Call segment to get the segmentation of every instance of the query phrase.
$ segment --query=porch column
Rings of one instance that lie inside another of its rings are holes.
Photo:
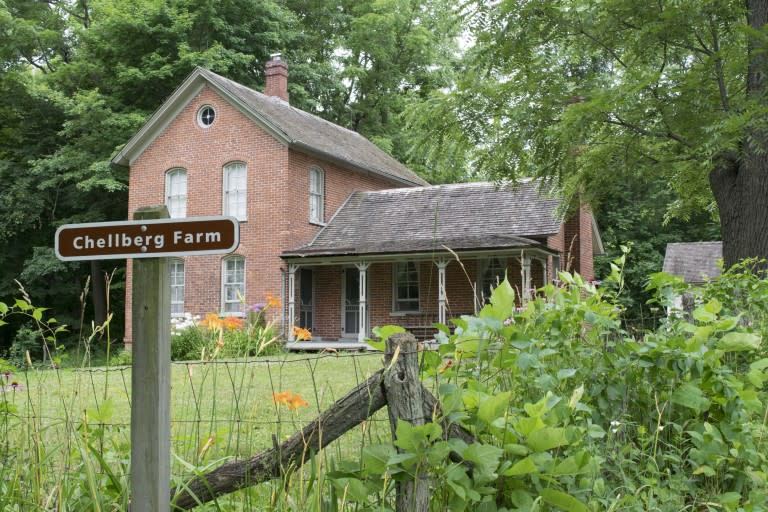
[[[543,273],[543,284],[544,286],[548,284],[549,283],[548,278],[548,263],[546,258],[540,260],[542,265]]]
[[[370,263],[364,261],[355,264],[355,265],[359,272],[359,317],[358,342],[363,343],[366,336],[367,302],[367,270],[370,264]]]
[[[297,264],[288,264],[288,321],[286,322],[288,331],[288,341],[291,342],[295,341],[293,330],[295,319],[295,274],[299,267]]]
[[[436,263],[438,270],[438,301],[439,305],[438,312],[438,322],[442,324],[446,324],[446,268],[449,262],[441,257]]]
[[[523,294],[522,301],[524,302],[530,299],[531,281],[531,257],[529,256],[523,255],[522,272],[522,276]]]

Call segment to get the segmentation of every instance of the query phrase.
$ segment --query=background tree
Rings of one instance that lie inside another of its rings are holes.
[[[765,156],[766,29],[768,1],[749,0],[746,4],[731,0],[656,2],[575,0],[571,2],[506,0],[497,3],[469,2],[464,13],[473,45],[466,55],[462,75],[450,93],[437,92],[409,119],[441,147],[430,151],[434,158],[464,159],[475,169],[488,170],[494,177],[545,176],[553,178],[568,192],[597,205],[612,181],[632,176],[656,176],[677,193],[667,205],[667,214],[683,218],[705,211],[719,216],[727,265],[747,256],[768,257],[768,200],[768,163]]]
[[[112,311],[121,312],[122,264],[91,268],[88,264],[58,262],[53,253],[54,230],[63,223],[127,219],[127,170],[109,166],[110,159],[196,66],[203,66],[260,91],[263,87],[263,68],[271,53],[282,52],[290,67],[291,104],[358,131],[404,161],[409,157],[402,116],[412,102],[450,83],[448,62],[455,57],[455,23],[449,4],[435,0],[388,0],[384,1],[314,0],[305,3],[292,0],[56,0],[45,2],[26,0],[0,0],[0,90],[6,100],[0,110],[4,118],[0,148],[0,178],[6,185],[0,189],[0,249],[4,256],[0,274],[0,296],[11,297],[15,292],[13,279],[21,279],[36,302],[51,307],[59,320],[77,326],[80,316],[79,294],[88,274],[96,281],[116,268]],[[0,351],[11,343],[12,329],[3,330]],[[119,338],[123,320],[116,316],[112,333]]]

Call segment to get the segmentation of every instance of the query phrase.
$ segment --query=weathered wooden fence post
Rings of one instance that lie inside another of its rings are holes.
[[[131,511],[136,512],[152,511],[161,512],[170,510],[170,291],[167,258],[133,259],[132,312],[132,324],[134,341],[132,353],[131,406]],[[163,219],[168,217],[166,206],[139,208],[134,215],[135,220]]]
[[[388,411],[393,439],[395,439],[398,418],[420,427],[432,419],[426,415],[423,395],[424,389],[419,379],[418,364],[418,344],[416,339],[411,333],[397,333],[387,339],[384,382]],[[430,481],[426,473],[409,482],[398,482],[396,489],[396,512],[425,512],[429,511]]]

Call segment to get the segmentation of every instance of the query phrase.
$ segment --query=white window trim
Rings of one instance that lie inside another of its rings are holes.
[[[169,263],[170,269],[169,276],[173,276],[173,268],[175,265],[180,263],[182,266],[182,285],[175,284],[172,280],[170,284],[171,290],[171,317],[183,317],[185,312],[184,311],[185,297],[186,275],[185,261],[180,258],[170,258]],[[174,287],[183,289],[181,294],[182,298],[181,302],[173,302],[173,291]],[[182,304],[181,311],[174,313],[173,310],[173,304]]]
[[[309,222],[313,224],[325,225],[325,210],[324,206],[325,200],[325,170],[315,164],[309,168]],[[319,185],[320,191],[313,191],[313,177],[316,173],[319,177],[320,184]],[[313,199],[319,198],[319,205],[317,215],[313,218]]]
[[[420,264],[416,261],[398,261],[392,263],[392,316],[402,316],[411,313],[420,313],[420,308],[421,291],[420,282]],[[402,264],[413,264],[416,272],[417,295],[416,300],[418,300],[419,304],[416,309],[398,309],[399,300],[397,295],[398,291],[398,266]]]
[[[247,188],[248,176],[248,169],[246,164],[241,161],[232,161],[223,166],[222,193],[222,205],[223,215],[235,217],[239,221],[247,221],[247,196],[248,192]],[[245,173],[245,181],[246,185],[243,192],[244,196],[244,212],[240,215],[235,215],[230,212],[230,204],[228,200],[230,192],[229,185],[229,173],[234,169],[239,167],[236,166],[242,166]]]
[[[228,262],[239,260],[243,262],[243,278],[241,292],[244,297],[247,290],[247,273],[246,275],[247,268],[245,256],[237,255],[233,255],[225,257],[221,261],[221,316],[244,316],[242,309],[239,311],[227,311],[225,305],[235,303],[226,301],[226,288],[228,283],[226,282],[227,266]]]
[[[164,194],[165,204],[168,209],[170,218],[182,218],[187,216],[188,180],[188,174],[186,168],[177,167],[166,170],[165,177],[165,189]],[[174,194],[172,197],[171,182],[172,176],[184,174],[184,194]],[[179,197],[183,199],[183,215],[174,215],[174,212],[171,207],[171,199]]]
[[[197,112],[196,117],[197,122],[198,126],[204,129],[210,128],[216,121],[218,117],[218,112],[213,106],[209,104],[205,104],[200,107]],[[202,117],[203,113],[207,109],[211,109],[213,113],[214,117],[212,121],[208,124],[205,124]]]

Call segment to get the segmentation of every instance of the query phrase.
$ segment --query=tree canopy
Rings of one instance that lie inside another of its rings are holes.
[[[423,128],[424,140],[437,141],[429,149],[430,160],[466,161],[471,169],[482,169],[497,177],[544,176],[556,179],[566,191],[596,205],[613,182],[629,176],[655,176],[677,193],[666,206],[667,216],[686,218],[704,211],[720,217],[726,262],[730,264],[745,256],[768,257],[768,238],[764,233],[768,168],[759,156],[766,152],[762,127],[766,123],[765,95],[766,2],[725,0],[661,2],[607,1],[505,0],[496,3],[468,2],[465,15],[470,46],[455,88],[437,92],[409,118],[412,125]]]

